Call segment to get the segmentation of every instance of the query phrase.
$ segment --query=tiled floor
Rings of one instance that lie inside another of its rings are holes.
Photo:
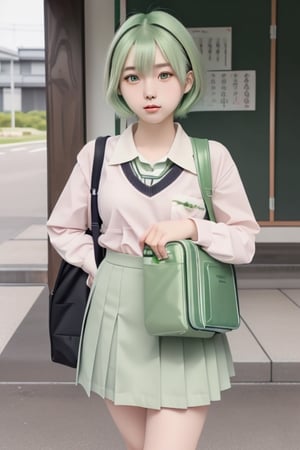
[[[300,289],[291,289],[282,291],[273,289],[246,290],[240,289],[240,302],[242,321],[241,327],[237,330],[228,334],[236,369],[236,375],[232,381],[239,382],[300,382]],[[49,358],[48,319],[48,288],[44,286],[2,286],[0,288],[0,351],[2,349],[0,381],[40,381],[55,381],[57,376],[57,381],[73,381],[75,372],[71,369],[53,371]],[[35,372],[29,368],[32,358],[37,369]],[[16,372],[9,369],[13,367],[23,367]],[[66,378],[61,378],[65,372]]]
[[[300,382],[300,289],[250,289],[246,290],[240,289],[240,298],[241,314],[244,324],[241,329],[228,335],[232,347],[234,359],[237,364],[237,381],[244,381]],[[247,362],[256,364],[248,370],[248,380],[245,372]]]

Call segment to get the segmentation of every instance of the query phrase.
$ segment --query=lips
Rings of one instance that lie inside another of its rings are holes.
[[[148,105],[143,108],[147,111],[155,111],[161,108],[160,107],[159,105],[151,104],[152,105]]]

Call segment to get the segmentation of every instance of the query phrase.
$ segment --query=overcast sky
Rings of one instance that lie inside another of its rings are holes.
[[[29,47],[44,48],[44,21],[43,0],[0,0],[0,47],[4,47],[10,49],[15,50],[20,47]]]

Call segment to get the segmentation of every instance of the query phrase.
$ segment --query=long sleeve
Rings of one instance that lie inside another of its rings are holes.
[[[93,277],[97,269],[94,256],[93,242],[92,237],[85,233],[90,223],[90,183],[91,173],[94,151],[94,142],[88,142],[77,156],[77,162],[56,204],[47,223],[47,229],[51,243],[61,257],[73,265],[81,267],[85,271]]]
[[[210,255],[221,261],[234,264],[239,264],[248,263],[252,260],[255,250],[255,236],[259,231],[259,227],[255,219],[236,166],[226,148],[220,143],[214,141],[210,141],[210,148],[212,171],[213,187],[213,195],[212,199],[214,212],[216,217],[216,223],[206,220],[193,219],[197,227],[198,233],[198,239],[197,243],[203,247]]]
[[[203,219],[204,211],[196,209],[192,215],[191,210],[182,206],[185,201],[201,203],[201,196],[195,172],[187,167],[176,180],[153,196],[147,196],[128,180],[122,168],[123,163],[131,159],[135,149],[131,131],[127,129],[122,135],[112,137],[107,141],[99,189],[99,212],[103,221],[102,234],[99,241],[102,246],[113,251],[142,256],[142,251],[139,241],[141,236],[150,225],[159,221],[182,218],[191,218],[195,222],[198,232],[198,244],[214,257],[222,261],[235,264],[248,263],[253,257],[255,249],[255,236],[259,230],[237,169],[229,153],[223,145],[214,141],[210,141],[213,188],[213,205],[217,224]],[[95,264],[92,238],[84,233],[90,223],[90,182],[94,151],[94,141],[91,141],[79,152],[76,165],[65,187],[52,212],[47,224],[50,240],[53,246],[62,257],[69,262],[80,267],[93,278],[97,269]],[[181,158],[183,164],[188,159],[187,165],[194,169],[190,139],[180,128],[178,138],[175,144],[177,159]],[[179,200],[179,205],[175,200]]]

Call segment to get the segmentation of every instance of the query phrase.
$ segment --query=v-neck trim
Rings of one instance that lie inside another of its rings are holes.
[[[175,164],[173,166],[167,174],[159,181],[151,186],[144,184],[135,174],[132,169],[130,162],[126,162],[121,164],[123,172],[128,180],[138,191],[147,196],[151,197],[157,194],[167,187],[177,179],[184,169]]]

